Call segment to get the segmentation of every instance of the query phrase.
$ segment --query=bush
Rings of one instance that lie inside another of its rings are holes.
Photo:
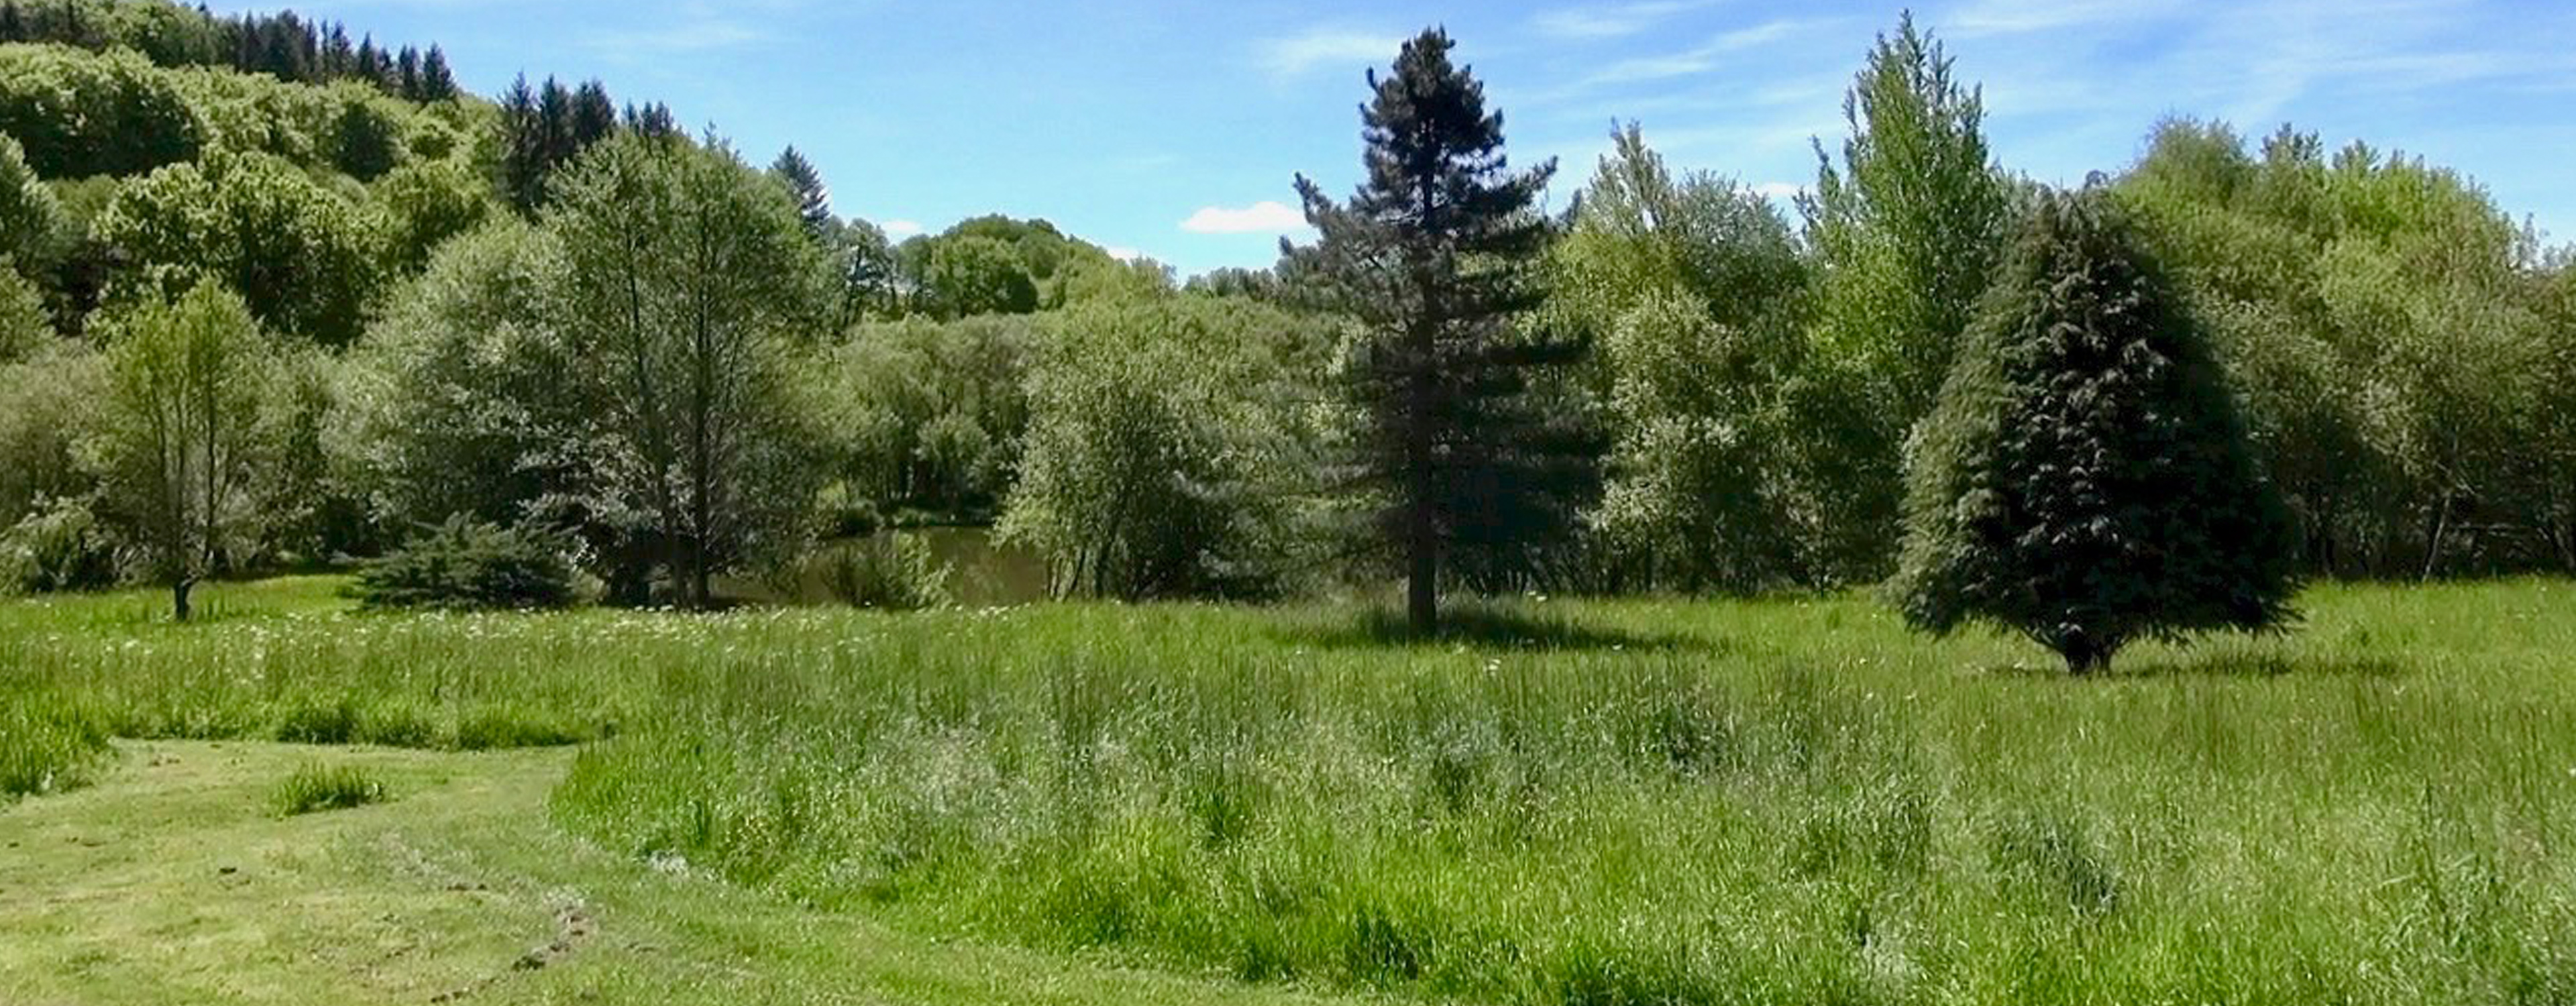
[[[566,607],[575,601],[575,570],[564,554],[564,546],[550,535],[474,522],[459,515],[361,571],[353,593],[370,609],[528,610]]]
[[[330,766],[315,762],[307,762],[296,769],[274,792],[272,803],[279,817],[290,817],[323,811],[351,809],[384,801],[389,794],[386,785],[372,774],[355,766]]]
[[[942,607],[952,602],[949,584],[954,569],[937,561],[926,539],[917,535],[892,533],[833,547],[821,559],[823,585],[835,599],[854,607],[904,611]]]
[[[0,705],[0,798],[24,794],[42,795],[66,790],[83,782],[84,769],[109,751],[107,731],[92,717],[81,714],[78,708],[24,694]]]
[[[118,578],[115,539],[81,500],[62,500],[46,505],[0,534],[0,594],[19,593],[31,594],[101,589],[115,585]]]

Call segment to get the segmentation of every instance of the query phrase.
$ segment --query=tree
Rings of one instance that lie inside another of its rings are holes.
[[[1871,579],[1883,576],[1897,540],[1904,445],[1913,427],[1929,414],[1955,351],[2001,248],[2010,211],[2009,193],[1982,137],[1982,94],[1957,82],[1942,46],[1916,27],[1908,13],[1893,37],[1881,36],[1845,99],[1849,130],[1839,170],[1818,144],[1819,178],[1813,195],[1801,198],[1810,240],[1821,262],[1815,358],[1826,371],[1802,406],[1815,427],[1844,426],[1844,435],[1815,445],[1824,455],[1808,460],[1814,497],[1836,504],[1819,550],[1844,578]]]
[[[123,253],[126,274],[175,296],[202,279],[217,279],[238,291],[264,323],[278,330],[335,348],[357,339],[383,276],[380,242],[386,229],[372,206],[350,202],[283,161],[262,155],[220,153],[199,164],[175,164],[122,187],[95,228],[102,240]]]
[[[1300,434],[1290,371],[1259,351],[1299,324],[1292,316],[1250,301],[1195,297],[1096,302],[1069,310],[1043,348],[1030,383],[1032,418],[1022,473],[999,527],[1003,540],[1028,545],[1047,559],[1057,594],[1120,598],[1260,596],[1279,589],[1294,549],[1294,501],[1313,468],[1312,437]]]
[[[161,578],[171,586],[174,616],[183,623],[191,616],[190,593],[196,583],[216,571],[227,544],[256,526],[260,516],[248,505],[261,470],[257,433],[268,347],[246,304],[216,283],[200,283],[174,302],[149,302],[116,326],[108,353],[109,391],[105,429],[91,448],[110,510],[123,520]]]
[[[19,273],[9,256],[0,255],[0,365],[5,365],[34,355],[54,341],[54,332],[40,292]]]
[[[1809,577],[1799,552],[1803,516],[1815,509],[1795,493],[1792,462],[1804,431],[1788,421],[1785,402],[1802,363],[1801,334],[1807,311],[1808,268],[1790,226],[1770,200],[1728,180],[1694,173],[1677,179],[1632,125],[1619,132],[1582,199],[1572,229],[1551,254],[1556,292],[1549,305],[1550,323],[1592,336],[1600,347],[1592,380],[1613,436],[1607,492],[1592,521],[1599,587],[1750,590]]]
[[[2102,670],[2129,641],[2224,629],[2257,631],[2284,624],[2295,587],[2295,529],[2279,491],[2261,470],[2225,375],[2199,324],[2107,192],[2043,195],[1967,333],[1958,362],[1924,431],[1907,502],[1908,533],[1894,591],[1911,625],[1944,634],[1973,619],[1998,623],[2057,651],[2076,675]]]
[[[828,190],[815,166],[792,145],[784,149],[770,169],[772,174],[786,185],[796,203],[799,217],[808,232],[818,240],[824,240],[835,221]]]
[[[601,362],[599,440],[608,447],[604,482],[612,494],[639,502],[685,603],[710,605],[712,576],[761,551],[782,551],[796,543],[812,492],[811,435],[794,406],[787,373],[825,287],[820,256],[802,233],[785,192],[711,139],[705,148],[621,136],[599,145],[567,176],[548,222],[566,249],[568,325],[578,355]]]
[[[374,194],[391,226],[387,250],[395,270],[408,275],[425,267],[435,249],[443,242],[476,229],[496,210],[489,186],[470,169],[453,161],[418,161],[395,170],[375,186]]]
[[[55,244],[64,226],[63,213],[55,197],[28,166],[19,143],[6,134],[0,132],[0,257],[14,259],[18,268],[37,275],[54,256]]]
[[[1584,345],[1516,334],[1511,319],[1544,303],[1531,269],[1547,245],[1551,226],[1534,207],[1555,166],[1513,173],[1503,150],[1502,117],[1486,113],[1481,83],[1449,59],[1454,42],[1435,28],[1404,44],[1390,77],[1367,76],[1375,98],[1363,111],[1367,179],[1346,205],[1338,205],[1302,175],[1297,180],[1307,219],[1322,233],[1316,254],[1343,307],[1368,329],[1350,365],[1346,388],[1362,419],[1356,432],[1355,483],[1383,498],[1376,533],[1404,558],[1410,623],[1420,632],[1436,631],[1443,553],[1471,549],[1536,550],[1568,530],[1592,480],[1592,444],[1539,409],[1530,392],[1533,372],[1581,359]]]
[[[438,45],[432,45],[423,59],[419,100],[426,102],[441,102],[455,99],[460,92],[443,50]]]
[[[948,234],[930,240],[927,261],[920,272],[918,298],[925,302],[922,310],[945,321],[986,314],[1027,314],[1040,307],[1040,289],[1025,258],[1016,247],[997,238],[978,234]]]

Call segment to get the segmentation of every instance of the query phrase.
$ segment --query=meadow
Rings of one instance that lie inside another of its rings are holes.
[[[16,792],[54,792],[121,771],[106,738],[255,739],[455,750],[581,744],[547,804],[560,829],[614,855],[914,933],[1229,980],[1437,1000],[1539,1003],[2568,1003],[2576,996],[2576,588],[2559,581],[2311,589],[2295,634],[2133,651],[2108,678],[2067,679],[2049,654],[1999,635],[1925,641],[1864,596],[1722,602],[1525,600],[1478,610],[1442,641],[1411,642],[1359,607],[1041,606],[897,616],[805,608],[709,614],[365,615],[348,611],[332,579],[212,587],[204,625],[168,626],[148,593],[0,604],[0,781]],[[45,814],[42,794],[4,813]]]

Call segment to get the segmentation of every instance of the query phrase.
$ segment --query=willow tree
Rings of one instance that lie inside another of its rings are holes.
[[[1943,634],[1975,619],[1999,624],[2056,650],[2077,675],[2100,670],[2130,641],[2224,629],[2261,630],[2287,621],[2296,560],[2295,530],[2282,495],[2261,470],[2231,389],[2202,327],[2106,192],[2043,195],[1966,334],[1958,362],[1921,437],[1907,505],[1909,529],[1893,590],[1912,625]]]
[[[1595,444],[1532,391],[1535,371],[1580,360],[1585,344],[1527,336],[1513,322],[1545,301],[1535,270],[1551,236],[1551,224],[1536,206],[1555,164],[1514,172],[1505,154],[1502,116],[1486,110],[1481,82],[1450,61],[1453,40],[1436,28],[1405,42],[1389,77],[1368,76],[1374,99],[1363,110],[1366,178],[1348,203],[1337,203],[1302,175],[1298,181],[1307,219],[1322,237],[1308,254],[1344,309],[1366,328],[1345,384],[1360,415],[1352,481],[1382,502],[1375,523],[1379,536],[1404,558],[1410,622],[1418,632],[1436,631],[1443,558],[1472,553],[1493,564],[1529,561],[1568,533],[1597,479]]]

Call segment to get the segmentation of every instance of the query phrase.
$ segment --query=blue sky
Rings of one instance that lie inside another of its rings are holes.
[[[1041,217],[1121,253],[1145,253],[1187,272],[1271,262],[1300,170],[1342,193],[1356,179],[1361,72],[1390,60],[1399,39],[1427,24],[1445,23],[1503,111],[1516,161],[1560,158],[1559,205],[1586,179],[1615,122],[1633,119],[1676,166],[1715,171],[1784,195],[1814,180],[1810,137],[1839,140],[1841,93],[1877,33],[1893,26],[1900,4],[1756,0],[1450,0],[1201,0],[322,0],[296,8],[396,42],[443,42],[466,87],[492,95],[517,73],[603,79],[620,99],[665,100],[691,126],[713,125],[761,163],[792,141],[822,166],[839,210],[905,232],[988,212]],[[2576,238],[2576,3],[2541,0],[1936,0],[1914,5],[1918,19],[1946,41],[1964,78],[1983,83],[1994,149],[2009,168],[2063,184],[2132,162],[2150,125],[2167,114],[2222,118],[2255,135],[2288,120],[2338,143],[2357,138],[2461,169],[2487,186],[2507,212],[2532,218],[2556,245]],[[225,12],[278,5],[216,3]]]

